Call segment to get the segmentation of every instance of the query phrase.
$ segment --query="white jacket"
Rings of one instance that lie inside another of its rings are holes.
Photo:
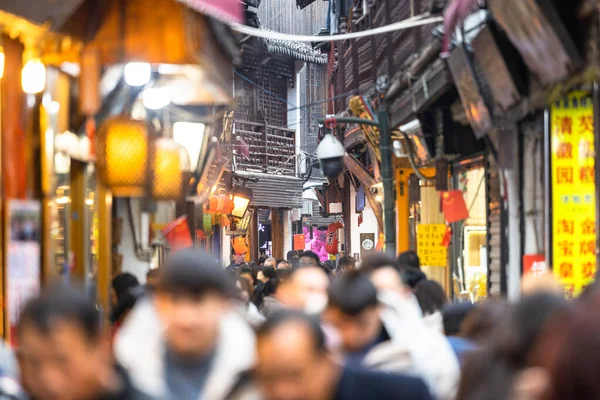
[[[164,368],[164,358],[165,346],[161,325],[153,305],[150,299],[141,299],[132,311],[124,325],[120,329],[115,340],[115,355],[118,362],[128,371],[134,385],[148,394],[160,399],[168,399]],[[241,374],[252,368],[255,362],[255,337],[251,329],[241,316],[233,310],[222,317],[220,335],[215,352],[213,363],[201,395],[201,400],[224,400],[237,382]]]
[[[368,353],[364,360],[364,365],[370,368],[392,372],[400,372],[421,377],[427,383],[435,397],[439,400],[451,400],[455,398],[460,378],[460,368],[458,360],[445,336],[439,332],[426,326],[417,303],[409,298],[403,298],[396,293],[386,292],[379,295],[380,301],[384,307],[381,314],[382,321],[391,339],[377,346]]]

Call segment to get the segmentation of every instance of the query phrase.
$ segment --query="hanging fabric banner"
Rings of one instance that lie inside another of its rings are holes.
[[[596,273],[595,157],[594,126],[594,116],[592,98],[588,92],[575,92],[552,106],[551,115],[552,220],[552,265],[555,274],[564,287],[567,299],[576,296],[588,285],[592,283]]]

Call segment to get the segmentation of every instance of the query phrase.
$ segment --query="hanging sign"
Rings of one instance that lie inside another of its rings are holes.
[[[432,267],[443,267],[447,266],[447,247],[445,247],[443,243],[447,230],[445,224],[419,224],[417,227],[417,251],[421,265]]]
[[[458,190],[453,190],[451,191],[441,192],[442,200],[442,208],[445,218],[446,222],[453,223],[461,221],[467,219],[469,216],[469,212],[466,205],[462,191]]]
[[[305,250],[306,243],[304,234],[298,234],[293,236],[293,250],[297,251],[300,250]]]
[[[552,179],[552,265],[555,274],[565,288],[565,296],[569,298],[576,296],[588,285],[593,282],[596,272],[595,160],[594,123],[593,103],[590,94],[585,92],[575,92],[552,106],[551,115],[551,157]]]
[[[40,289],[40,279],[41,263],[40,250],[41,232],[40,228],[41,218],[41,204],[37,201],[10,200],[7,213],[8,229],[7,258],[6,256],[7,269],[5,277],[6,281],[6,307],[10,329],[9,336],[12,344],[14,344],[15,332],[21,310],[28,300],[37,295]]]

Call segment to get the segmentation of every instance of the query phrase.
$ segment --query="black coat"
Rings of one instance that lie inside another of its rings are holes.
[[[362,369],[356,369],[345,367],[338,383],[334,400],[434,400],[424,381],[418,378]]]

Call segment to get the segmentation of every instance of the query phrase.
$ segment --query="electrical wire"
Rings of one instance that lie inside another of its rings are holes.
[[[297,42],[326,42],[339,41],[362,38],[416,27],[431,24],[438,23],[443,21],[443,17],[429,17],[429,13],[424,13],[414,17],[377,28],[356,32],[337,35],[323,36],[312,36],[285,34],[277,32],[266,31],[262,29],[250,27],[239,23],[229,23],[231,28],[243,34],[265,39],[278,40]]]

